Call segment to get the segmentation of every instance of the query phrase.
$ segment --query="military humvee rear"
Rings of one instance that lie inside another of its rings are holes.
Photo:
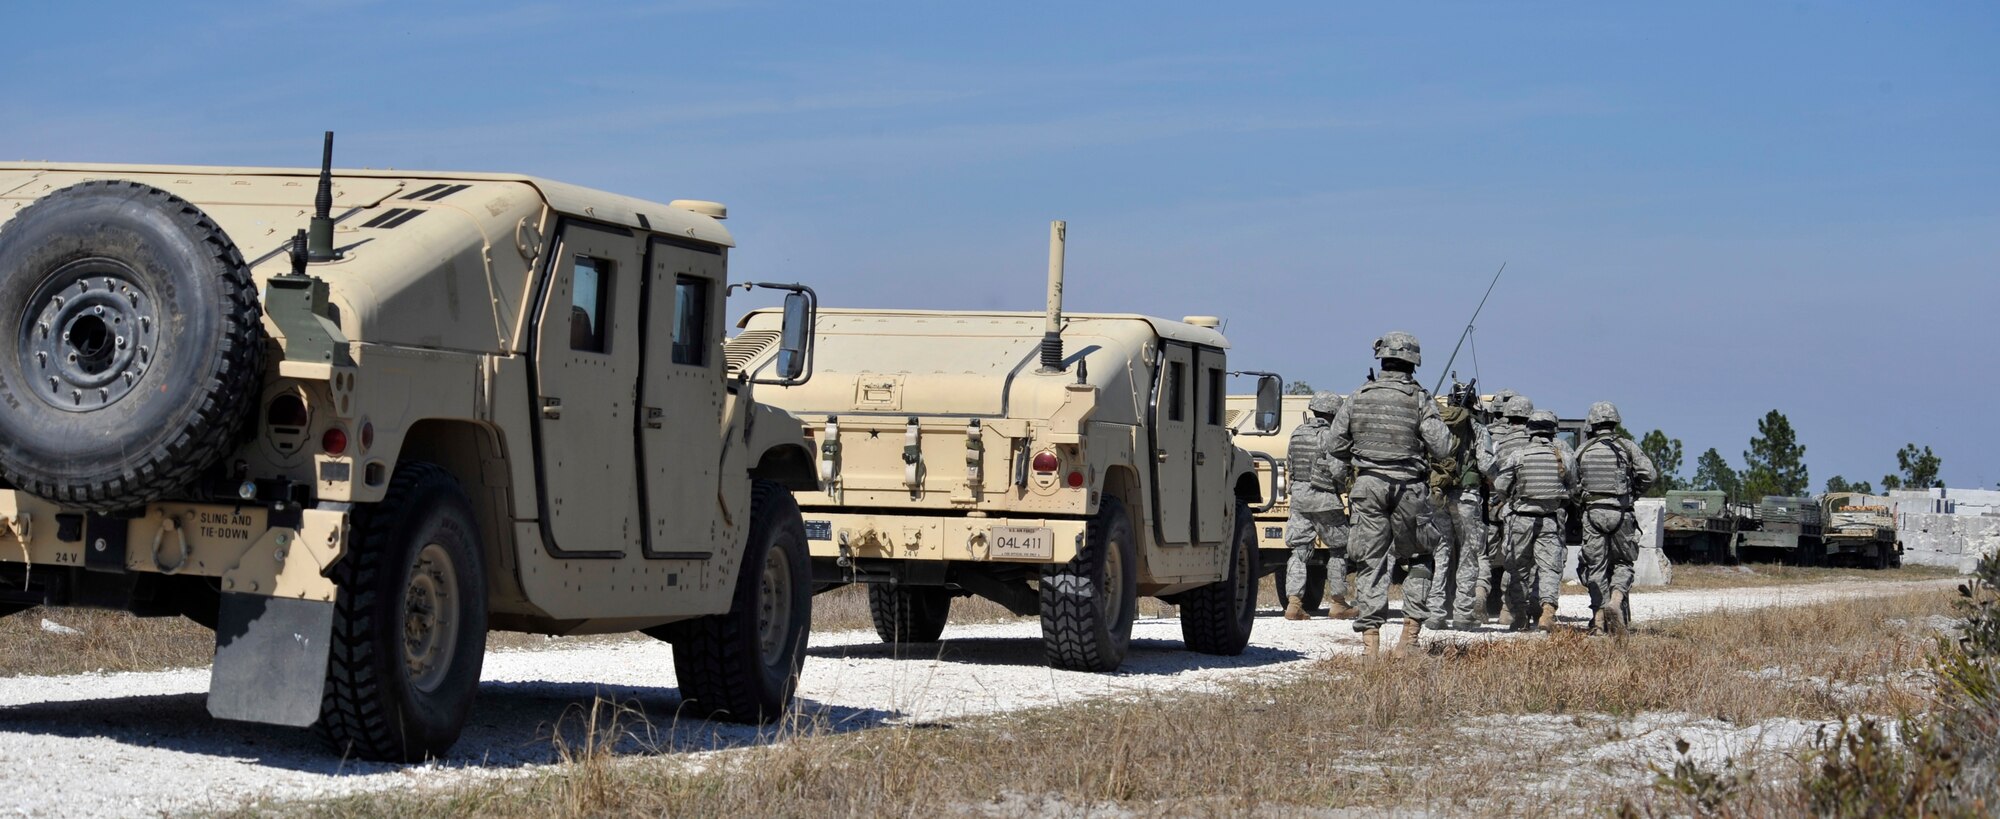
[[[189,617],[217,630],[208,709],[221,718],[317,728],[345,754],[407,761],[441,754],[455,742],[478,684],[488,629],[570,634],[640,630],[672,642],[682,696],[698,710],[740,720],[772,720],[787,707],[800,664],[811,611],[805,533],[790,490],[817,487],[798,422],[753,400],[749,380],[726,373],[721,347],[729,235],[713,202],[662,205],[518,175],[329,170],[196,167],[0,164],[0,570],[0,608],[82,604]],[[811,295],[793,286],[785,361],[773,383],[803,380]]]
[[[1246,507],[1260,496],[1249,455],[1233,445],[1226,419],[1227,341],[1208,321],[1180,322],[1135,315],[1065,314],[1060,311],[1061,227],[1053,229],[1050,310],[1046,313],[831,309],[818,314],[812,382],[768,392],[764,398],[802,417],[817,449],[823,492],[801,496],[817,582],[821,589],[866,582],[877,631],[886,642],[929,642],[940,637],[953,596],[978,594],[1020,615],[1040,614],[1048,662],[1060,667],[1101,671],[1117,668],[1125,655],[1138,595],[1153,595],[1180,604],[1184,638],[1195,650],[1232,655],[1244,649],[1253,620],[1259,555]],[[774,355],[780,316],[758,311],[745,319],[727,354],[739,367],[757,373]],[[1277,383],[1268,378],[1265,387],[1275,411]]]
[[[1284,600],[1290,553],[1284,538],[1290,517],[1290,492],[1294,478],[1288,461],[1290,437],[1305,418],[1312,395],[1286,395],[1282,397],[1279,427],[1269,432],[1258,431],[1255,417],[1258,395],[1230,395],[1227,400],[1231,429],[1237,433],[1237,443],[1251,454],[1264,501],[1251,509],[1255,519],[1263,571],[1273,576],[1274,589],[1280,601]],[[1318,608],[1326,589],[1328,549],[1316,540],[1313,555],[1309,563],[1303,603],[1308,608]]]

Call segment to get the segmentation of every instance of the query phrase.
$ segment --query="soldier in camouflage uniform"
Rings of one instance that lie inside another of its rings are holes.
[[[1500,462],[1494,482],[1495,493],[1507,508],[1505,552],[1509,576],[1506,593],[1512,616],[1509,629],[1524,630],[1537,626],[1545,630],[1553,627],[1564,566],[1562,507],[1576,496],[1576,473],[1566,446],[1555,440],[1556,417],[1547,411],[1537,411],[1529,417],[1530,440],[1510,450]],[[1539,621],[1529,621],[1530,597],[1541,605]]]
[[[1636,523],[1632,501],[1658,480],[1658,471],[1650,459],[1636,443],[1618,434],[1621,419],[1615,406],[1608,402],[1593,403],[1586,418],[1590,429],[1590,439],[1579,448],[1575,462],[1583,504],[1582,542],[1578,574],[1590,593],[1593,631],[1607,627],[1622,636],[1629,621],[1624,604],[1633,580],[1633,564],[1637,558]]]
[[[1479,402],[1470,385],[1457,385],[1439,415],[1451,433],[1451,453],[1444,459],[1433,463],[1430,481],[1432,500],[1445,545],[1437,550],[1428,605],[1430,616],[1425,627],[1436,629],[1451,627],[1470,629],[1477,626],[1474,610],[1480,578],[1487,574],[1486,533],[1480,496],[1481,483],[1493,467],[1491,449],[1484,425],[1473,416]]]
[[[1305,620],[1311,617],[1303,602],[1315,540],[1328,548],[1327,579],[1330,594],[1329,617],[1353,618],[1358,612],[1348,603],[1346,581],[1348,515],[1341,494],[1344,476],[1338,474],[1330,455],[1331,425],[1344,400],[1333,392],[1317,392],[1308,404],[1308,417],[1294,432],[1288,444],[1287,468],[1291,476],[1290,514],[1284,539],[1291,552],[1286,579],[1287,606],[1284,615],[1287,620]]]
[[[1506,555],[1505,507],[1492,490],[1492,482],[1499,462],[1510,452],[1528,440],[1527,420],[1533,409],[1532,401],[1512,390],[1501,390],[1493,399],[1488,434],[1494,470],[1485,473],[1487,506],[1482,517],[1486,527],[1486,551],[1488,570],[1476,592],[1477,614],[1488,621],[1509,613],[1505,606],[1505,590],[1508,573]]]
[[[1379,629],[1386,620],[1390,581],[1398,565],[1408,570],[1403,585],[1404,631],[1393,653],[1400,655],[1415,650],[1427,611],[1432,552],[1436,546],[1427,480],[1430,461],[1448,456],[1451,438],[1433,401],[1412,376],[1421,359],[1418,341],[1407,333],[1391,332],[1378,339],[1373,348],[1383,375],[1354,391],[1334,419],[1332,454],[1353,475],[1350,491],[1350,557],[1360,562],[1355,630],[1362,633],[1366,656],[1375,657],[1380,647]]]

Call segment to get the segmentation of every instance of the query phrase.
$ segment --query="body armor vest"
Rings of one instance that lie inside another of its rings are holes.
[[[1414,382],[1384,379],[1369,383],[1357,391],[1350,399],[1348,408],[1351,414],[1352,453],[1356,458],[1378,463],[1389,463],[1420,459],[1423,450],[1418,428],[1423,418],[1419,388]]]
[[[1337,491],[1321,450],[1326,433],[1330,428],[1330,422],[1314,416],[1297,427],[1289,440],[1287,455],[1287,471],[1294,492],[1303,486],[1325,492]]]
[[[1583,491],[1595,495],[1607,495],[1622,496],[1631,493],[1631,461],[1620,440],[1613,438],[1597,438],[1584,445],[1577,464],[1579,482]]]
[[[1513,496],[1518,499],[1540,501],[1563,500],[1568,494],[1563,479],[1560,453],[1551,442],[1526,441],[1519,454],[1518,465],[1512,489]]]

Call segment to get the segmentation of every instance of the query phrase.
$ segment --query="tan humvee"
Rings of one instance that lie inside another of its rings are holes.
[[[699,709],[741,720],[772,720],[787,706],[801,660],[811,607],[803,528],[789,490],[817,488],[799,422],[752,400],[750,381],[727,372],[722,349],[729,235],[713,202],[657,204],[519,175],[311,170],[11,163],[0,171],[0,459],[0,611],[40,604],[100,606],[195,618],[218,633],[208,708],[216,717],[318,728],[344,752],[394,760],[442,754],[456,739],[478,681],[487,629],[569,634],[639,630],[673,642],[682,695]],[[802,382],[812,297],[791,286],[789,348],[774,384]]]
[[[1225,419],[1228,344],[1211,319],[1167,320],[1136,315],[1064,314],[1060,309],[1062,225],[1052,227],[1050,310],[1044,313],[829,309],[818,314],[812,382],[766,392],[763,398],[804,418],[814,443],[823,491],[800,496],[819,588],[867,582],[876,629],[886,642],[928,642],[939,638],[953,596],[980,594],[1021,615],[1041,615],[1047,659],[1058,667],[1110,671],[1123,661],[1139,594],[1180,603],[1184,636],[1193,649],[1234,655],[1244,648],[1253,618],[1257,554],[1246,505],[1260,500],[1249,454],[1234,446]],[[754,311],[728,349],[733,363],[755,373],[770,360],[781,316]],[[1263,385],[1275,412],[1278,385],[1274,376]]]

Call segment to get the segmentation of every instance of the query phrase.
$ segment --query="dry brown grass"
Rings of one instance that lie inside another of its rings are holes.
[[[208,629],[179,617],[139,618],[126,613],[99,610],[37,607],[0,619],[0,676],[55,675],[102,671],[141,671],[206,665],[213,656],[213,635]],[[77,634],[59,633],[43,628],[44,620],[56,626],[78,630]]]
[[[1913,565],[1884,570],[1851,568],[1789,566],[1780,564],[1744,564],[1733,566],[1701,564],[1674,565],[1672,585],[1634,588],[1635,592],[1723,589],[1852,581],[1905,581],[1934,579],[1960,576],[1959,572],[1947,568]]]
[[[1572,781],[1574,775],[1603,776],[1566,746],[1618,740],[1622,716],[1671,713],[1749,724],[1771,717],[1837,721],[1855,713],[1891,713],[1920,704],[1923,640],[1909,625],[1951,611],[1948,591],[1825,606],[1706,615],[1645,626],[1625,646],[1572,633],[1459,648],[1435,647],[1424,657],[1378,664],[1333,657],[1295,680],[1240,685],[1228,694],[1190,694],[1042,709],[955,723],[836,733],[823,726],[795,725],[791,742],[690,760],[679,756],[621,758],[599,748],[547,773],[511,781],[455,786],[441,793],[379,795],[265,809],[328,816],[760,815],[774,816],[1097,813],[1212,815],[1341,808],[1446,813],[1598,812],[1616,788],[1643,790],[1646,776]]]

